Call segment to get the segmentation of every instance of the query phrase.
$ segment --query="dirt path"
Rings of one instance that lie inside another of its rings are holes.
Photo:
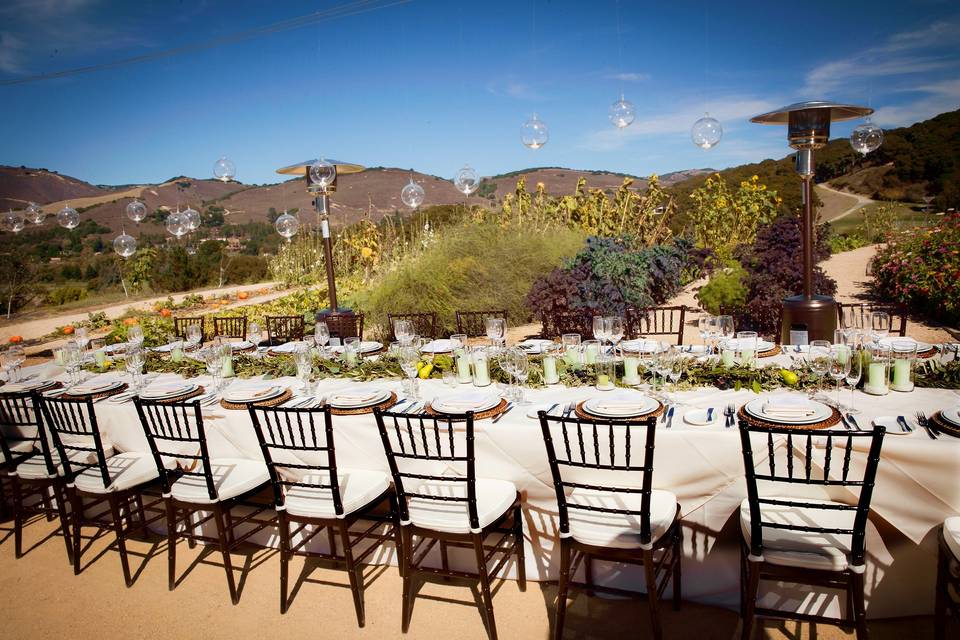
[[[0,342],[5,344],[11,335],[19,335],[27,341],[45,336],[61,326],[86,320],[90,311],[103,311],[111,319],[121,316],[129,309],[150,309],[155,303],[164,301],[171,296],[176,303],[188,295],[199,295],[208,296],[214,294],[231,293],[243,291],[252,292],[262,288],[271,288],[270,292],[263,295],[251,295],[247,300],[238,300],[222,307],[220,309],[265,302],[286,294],[288,290],[272,290],[277,283],[269,282],[256,284],[207,289],[181,293],[170,296],[165,295],[141,300],[124,302],[101,308],[91,308],[62,314],[45,316],[41,318],[32,318],[3,326],[0,330]],[[47,342],[43,346],[35,345],[27,348],[28,352],[48,347],[53,343]]]
[[[814,185],[818,195],[824,204],[819,213],[822,221],[831,221],[841,219],[876,201],[861,195],[838,190],[831,187],[826,183]]]

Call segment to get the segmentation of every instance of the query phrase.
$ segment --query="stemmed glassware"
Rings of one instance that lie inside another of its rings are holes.
[[[816,393],[820,391],[819,387],[819,383],[823,376],[827,374],[831,366],[831,345],[828,341],[822,340],[815,340],[810,343],[808,350],[808,365],[813,375],[817,378],[818,382],[817,388],[812,391],[811,396],[815,397]]]
[[[593,316],[593,335],[596,340],[600,342],[601,348],[605,343],[605,341],[609,338],[608,331],[609,326],[608,319],[602,316]]]
[[[669,394],[666,387],[667,377],[672,370],[676,353],[672,348],[664,343],[658,344],[658,353],[654,361],[654,370],[660,376],[663,387],[662,390],[662,397],[669,403]]]
[[[19,345],[14,345],[9,347],[6,351],[2,353],[3,359],[3,367],[7,372],[7,376],[8,382],[14,383],[19,381],[21,376],[20,372],[20,368],[25,359],[25,353],[23,347]]]
[[[888,313],[875,311],[871,313],[871,335],[876,343],[888,336],[890,325],[890,317]]]
[[[412,340],[415,336],[415,332],[413,324],[410,320],[400,319],[396,319],[394,322],[394,334],[401,345],[409,345]]]
[[[523,387],[529,375],[529,360],[526,352],[518,348],[514,348],[507,351],[507,356],[505,359],[509,364],[509,371],[518,383],[514,385],[512,396],[516,404],[522,406],[528,404],[523,391]]]
[[[314,341],[322,356],[325,352],[325,348],[330,338],[329,326],[324,322],[317,322],[314,333]]]
[[[207,371],[212,378],[214,389],[218,392],[223,388],[223,351],[219,348],[212,345],[201,350],[199,355],[206,365]]]
[[[491,345],[496,347],[501,345],[504,342],[506,327],[504,318],[497,318],[489,317],[485,319],[485,325],[486,335],[491,342]]]
[[[80,370],[82,358],[82,351],[75,340],[69,340],[63,348],[63,357],[64,365],[68,373],[70,385],[77,385],[80,381]]]
[[[144,340],[144,336],[142,328],[138,325],[133,325],[128,328],[127,333],[127,342],[133,347],[139,348],[142,347]],[[199,327],[197,327],[198,331]]]
[[[125,366],[128,373],[131,377],[131,385],[137,392],[143,387],[143,368],[145,361],[145,355],[142,349],[138,346],[130,346],[126,351],[125,362]]]
[[[837,403],[837,409],[842,411],[840,399],[840,388],[841,384],[846,378],[850,371],[851,365],[851,352],[846,345],[835,345],[831,348],[828,374],[836,381]]]
[[[312,365],[313,365],[311,353],[309,347],[305,342],[297,345],[294,355],[294,359],[297,369],[297,376],[303,385],[303,391],[304,395],[308,394],[310,390],[310,380],[312,373]]]
[[[665,368],[666,375],[675,389],[678,382],[683,372],[686,365],[686,361],[682,354],[680,346],[671,346],[670,351],[669,366]],[[671,398],[668,395],[668,400]]]
[[[709,332],[712,340],[715,344],[722,341],[726,341],[732,339],[735,334],[735,328],[733,316],[729,315],[722,315],[716,317],[714,321],[709,327]]]
[[[185,330],[185,335],[187,344],[190,349],[196,348],[200,343],[202,339],[202,331],[199,325],[188,325]],[[141,343],[142,341],[142,331],[141,333]],[[130,329],[139,328],[137,327],[133,327]],[[128,339],[130,334],[128,333]]]
[[[709,340],[711,334],[711,324],[716,325],[716,319],[712,316],[708,314],[703,314],[698,319],[698,330],[701,340],[705,346],[705,350],[708,356],[711,352]]]
[[[80,348],[82,353],[85,353],[87,347],[89,342],[88,330],[84,327],[77,327],[75,331],[75,339],[78,344]]]
[[[854,349],[850,355],[850,366],[845,378],[845,382],[850,386],[851,392],[851,403],[846,412],[852,414],[858,414],[859,410],[854,407],[854,400],[856,387],[859,383],[862,376],[862,362],[861,353]]]
[[[605,319],[607,326],[605,330],[606,336],[610,340],[613,347],[613,353],[616,355],[617,346],[624,336],[625,334],[625,322],[623,316],[610,316]]]
[[[262,339],[262,330],[260,324],[254,321],[249,323],[248,328],[248,333],[247,337],[248,341],[252,343],[254,347],[258,347]],[[189,336],[189,326],[187,332]]]
[[[417,377],[418,371],[417,367],[420,357],[418,349],[414,346],[410,344],[401,344],[399,352],[401,368],[407,376],[406,387],[405,393],[415,399],[419,399],[419,391],[417,383]]]

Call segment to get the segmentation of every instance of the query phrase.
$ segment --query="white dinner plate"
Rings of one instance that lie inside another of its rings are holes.
[[[810,405],[815,413],[809,416],[804,416],[788,417],[781,415],[769,415],[764,412],[764,406],[768,399],[767,397],[762,397],[751,400],[744,406],[745,412],[755,417],[765,421],[799,425],[812,424],[825,420],[831,416],[833,409],[827,405],[816,401],[810,401]]]
[[[917,352],[922,353],[933,349],[934,345],[924,342],[918,341],[909,337],[890,337],[884,338],[878,341],[883,348],[890,349],[892,348],[895,342],[904,342],[915,343]]]
[[[83,395],[92,395],[107,392],[116,389],[124,383],[120,380],[104,381],[91,380],[73,387],[67,393],[74,396]]]
[[[945,409],[941,410],[941,415],[944,420],[949,423],[958,427],[960,427],[960,408],[956,407],[952,407]]]
[[[756,352],[761,353],[768,351],[774,348],[775,344],[770,341],[759,339],[758,338]],[[740,340],[735,338],[721,343],[721,348],[725,347],[728,349],[740,349]]]
[[[362,341],[360,344],[361,353],[368,353],[378,351],[383,347],[382,343],[375,341]],[[327,347],[332,353],[341,354],[344,352],[345,347],[342,345],[335,345],[333,346]]]
[[[599,417],[622,418],[636,417],[656,410],[659,405],[657,400],[638,392],[619,391],[612,394],[591,398],[583,403],[582,408],[585,412]]]
[[[282,386],[264,385],[261,387],[245,387],[226,392],[223,397],[226,401],[231,403],[240,404],[265,401],[279,396],[283,394],[285,390]]]
[[[383,402],[390,397],[390,391],[382,389],[372,389],[355,388],[338,391],[328,396],[327,401],[330,406],[340,409],[354,409],[372,406]]]
[[[886,435],[899,436],[907,436],[914,432],[904,432],[897,420],[897,416],[879,416],[872,421],[872,425],[879,425],[885,427],[886,431]],[[912,424],[907,416],[903,416],[907,421],[909,426],[914,428],[915,431],[921,428]]]
[[[623,351],[633,353],[654,353],[662,349],[659,341],[651,340],[627,340],[619,343],[619,345]]]
[[[310,348],[305,341],[293,341],[270,347],[269,350],[275,353],[286,354],[291,354],[302,348]]]
[[[7,383],[0,387],[0,391],[15,393],[38,390],[43,390],[55,384],[56,382],[52,380],[40,379],[36,379],[28,381],[15,383]]]
[[[708,420],[708,409],[697,409],[686,412],[683,417],[684,422],[696,426],[710,426],[718,422],[718,417],[723,414],[720,408],[713,408]]]
[[[477,392],[468,391],[448,395],[434,400],[431,404],[431,408],[439,413],[462,414],[468,411],[472,411],[476,413],[492,409],[501,403],[501,398],[495,393],[476,391]]]
[[[553,341],[544,339],[530,339],[517,343],[516,346],[522,349],[529,354],[539,354],[543,352],[545,347],[546,347],[555,343]]]
[[[436,339],[424,344],[420,349],[422,353],[448,353],[453,351],[455,344],[453,340],[449,339]]]
[[[139,394],[140,398],[148,400],[162,400],[181,396],[192,392],[197,389],[197,385],[192,383],[182,382],[178,383],[160,383],[152,385]]]

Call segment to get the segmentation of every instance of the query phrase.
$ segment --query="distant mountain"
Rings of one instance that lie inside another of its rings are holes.
[[[24,167],[0,166],[0,209],[23,209],[31,202],[43,204],[49,202],[79,197],[104,195],[108,190],[91,185],[78,179],[42,169]]]

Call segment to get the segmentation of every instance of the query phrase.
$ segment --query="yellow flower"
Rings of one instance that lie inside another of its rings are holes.
[[[372,256],[373,252],[371,248],[369,247],[363,247],[361,250],[361,255],[364,259],[368,259]]]
[[[545,190],[545,184],[542,182],[538,182],[536,186],[536,187],[538,191],[542,191]]]
[[[756,182],[757,181],[759,180],[758,175],[753,175],[751,179]]]

